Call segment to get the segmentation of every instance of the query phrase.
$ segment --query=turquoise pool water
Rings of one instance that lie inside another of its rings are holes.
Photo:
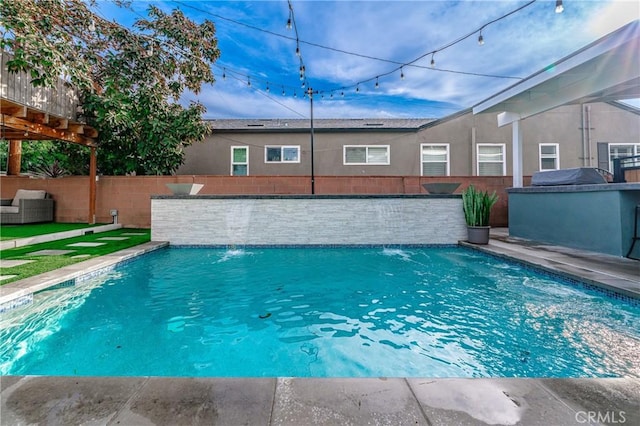
[[[356,248],[252,249],[238,250],[170,248],[156,252],[76,286],[38,293],[32,306],[0,315],[0,373],[15,375],[184,376],[418,377],[640,377],[640,307],[523,268],[517,265],[462,248]]]

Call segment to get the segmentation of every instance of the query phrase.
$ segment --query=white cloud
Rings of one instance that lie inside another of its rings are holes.
[[[300,47],[310,83],[317,90],[326,91],[346,86],[345,97],[332,101],[318,99],[315,112],[318,117],[373,117],[441,116],[469,107],[516,82],[512,79],[484,77],[429,69],[430,54],[417,63],[427,68],[404,67],[405,80],[400,80],[398,65],[311,46],[304,41],[360,54],[404,63],[443,46],[522,5],[525,1],[306,1],[296,0],[293,5],[301,43]],[[565,1],[565,13],[555,15],[553,1],[541,1],[483,28],[484,46],[477,45],[477,33],[471,34],[469,38],[435,54],[437,68],[469,73],[526,77],[610,32],[627,22],[640,16],[640,7],[637,1]],[[218,83],[204,89],[198,99],[208,107],[207,118],[223,117],[298,118],[309,114],[308,101],[301,98],[302,91],[298,77],[299,60],[295,55],[295,41],[262,32],[215,17],[183,8],[196,22],[208,18],[216,23],[222,56],[218,64],[241,74],[236,81],[230,78],[223,82],[217,69]],[[228,2],[200,1],[187,4],[233,20],[289,37],[295,37],[295,32],[284,29],[288,13],[287,2]],[[379,76],[379,89],[374,89],[374,81],[363,83],[357,96],[352,85]],[[272,90],[269,97],[261,95],[253,89],[264,90],[268,81]],[[248,75],[253,83],[251,89],[245,84]],[[283,88],[288,96],[279,95]],[[291,96],[295,89],[299,97]]]

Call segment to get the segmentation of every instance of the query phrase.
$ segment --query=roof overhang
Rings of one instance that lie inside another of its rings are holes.
[[[498,117],[499,127],[552,109],[564,105],[640,98],[640,19],[630,23],[523,80],[481,102],[473,107],[473,113],[501,113]]]

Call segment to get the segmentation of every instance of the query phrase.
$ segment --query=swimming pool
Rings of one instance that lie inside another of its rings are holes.
[[[640,309],[637,304],[615,300],[598,291],[589,290],[465,248],[250,248],[242,250],[173,248],[157,251],[77,286],[38,293],[32,306],[0,315],[0,373],[10,375],[47,375],[244,377],[277,376],[316,377],[640,377],[640,366],[636,356],[640,351]]]

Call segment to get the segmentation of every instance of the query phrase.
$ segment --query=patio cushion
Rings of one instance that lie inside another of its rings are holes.
[[[0,206],[0,212],[3,213],[19,213],[19,207],[13,206]]]
[[[19,199],[44,199],[46,195],[46,191],[42,190],[29,190],[19,189],[14,197],[11,205],[15,207],[19,207]]]

